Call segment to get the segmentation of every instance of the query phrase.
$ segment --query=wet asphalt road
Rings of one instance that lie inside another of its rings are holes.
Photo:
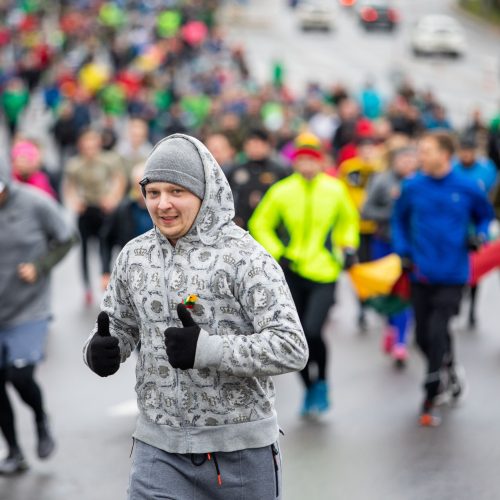
[[[407,368],[398,372],[380,350],[382,322],[375,314],[369,316],[369,330],[363,334],[356,329],[354,296],[345,276],[324,334],[331,347],[329,379],[331,383],[333,406],[331,414],[321,422],[302,421],[298,416],[302,393],[298,375],[292,374],[276,378],[278,395],[277,406],[281,426],[286,434],[281,441],[284,458],[284,497],[288,500],[432,500],[493,500],[498,498],[500,450],[500,403],[497,396],[500,373],[500,334],[497,309],[500,302],[500,276],[492,275],[486,279],[480,292],[479,305],[480,322],[476,331],[468,331],[463,314],[453,322],[459,356],[467,371],[470,385],[469,395],[462,407],[445,410],[442,427],[435,429],[422,429],[417,426],[417,411],[421,401],[420,385],[423,367],[420,357],[413,347]],[[125,499],[129,466],[130,438],[135,422],[133,357],[114,376],[107,379],[99,379],[84,366],[80,348],[88,334],[98,311],[98,305],[85,309],[77,267],[78,248],[55,270],[53,297],[55,319],[52,325],[46,360],[39,368],[39,378],[43,386],[58,443],[57,453],[44,464],[34,457],[34,427],[28,411],[14,394],[21,441],[31,465],[30,472],[15,478],[0,478],[0,500],[115,500]],[[96,278],[95,292],[99,295]]]

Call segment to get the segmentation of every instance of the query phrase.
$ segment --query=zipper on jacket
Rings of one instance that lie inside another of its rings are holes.
[[[298,260],[300,262],[307,259],[307,252],[304,251],[308,242],[311,228],[311,224],[310,223],[312,207],[311,208],[312,192],[313,187],[312,184],[313,180],[309,181],[305,180],[306,185],[305,188],[305,199],[304,216],[304,220],[302,240],[302,247],[303,251],[301,253]]]
[[[276,493],[276,497],[280,496],[279,495],[279,484],[278,479],[279,473],[278,460],[279,452],[277,446],[273,443],[271,446],[272,455],[274,468],[275,475]]]
[[[165,305],[166,309],[165,313],[171,314],[169,300],[170,284],[172,275],[174,268],[174,258],[176,254],[176,246],[172,246],[171,259],[170,266],[168,266],[168,275],[166,271],[167,267],[167,263],[164,257],[162,248],[160,243],[160,257],[162,260],[164,272]],[[181,414],[180,395],[179,369],[175,369],[175,387],[176,401],[177,413],[180,420],[180,426],[183,427],[183,417]]]
[[[175,371],[176,387],[176,396],[177,408],[180,421],[180,428],[184,427],[184,417],[181,406],[182,398],[181,390],[180,385],[180,369],[176,367]],[[169,273],[169,279],[167,283],[166,282],[167,288],[167,303],[168,301],[168,295],[170,291],[170,284],[173,268],[174,270],[174,262],[176,251],[177,246],[174,246],[172,252],[172,262],[171,269]],[[169,308],[169,312],[172,316],[173,313]],[[180,243],[178,242],[175,244],[177,245]]]
[[[334,239],[334,235],[339,218],[339,211],[337,210],[335,214],[335,218],[327,234],[324,245],[326,249],[329,253],[335,262],[341,265],[343,263],[341,259],[339,259],[337,251],[338,247],[335,243]]]

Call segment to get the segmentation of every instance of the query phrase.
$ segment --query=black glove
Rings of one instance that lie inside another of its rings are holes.
[[[401,262],[402,270],[406,272],[412,272],[414,268],[414,264],[412,260],[408,257],[401,257]]]
[[[344,270],[348,270],[354,265],[358,263],[358,259],[357,254],[354,250],[350,249],[346,249],[348,250],[344,250]]]
[[[194,364],[197,344],[200,331],[200,327],[196,324],[187,308],[182,303],[177,305],[177,314],[183,326],[182,328],[170,327],[165,330],[165,341],[168,358],[172,367],[184,370],[193,368]]]
[[[468,250],[473,251],[477,251],[483,246],[486,241],[485,237],[482,235],[471,235],[468,237],[467,244]]]
[[[285,270],[290,270],[291,261],[285,257],[283,255],[279,260],[279,264],[285,272]]]
[[[97,331],[92,338],[87,349],[87,362],[92,371],[102,377],[106,377],[113,374],[119,369],[121,359],[118,339],[110,335],[109,328],[109,318],[106,312],[102,311],[98,314],[97,323]]]

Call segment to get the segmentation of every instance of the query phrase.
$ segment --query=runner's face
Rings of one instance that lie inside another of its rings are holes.
[[[400,153],[396,158],[394,162],[394,169],[397,173],[403,177],[406,177],[412,174],[417,170],[418,166],[418,160],[417,156],[415,152],[407,152],[403,153]]]
[[[460,148],[458,155],[462,164],[466,166],[470,166],[474,164],[476,153],[475,155],[475,150],[471,148],[462,148],[461,150]]]
[[[91,131],[81,137],[79,141],[79,147],[81,155],[86,158],[93,158],[99,154],[101,150],[101,138],[99,134],[95,132]]]
[[[449,164],[449,155],[444,149],[440,148],[438,142],[431,137],[426,137],[421,140],[419,144],[419,158],[422,169],[423,172],[431,176],[439,173]]]
[[[245,142],[244,147],[245,153],[250,160],[257,161],[263,160],[269,156],[271,151],[271,148],[269,143],[261,139],[252,137]]]
[[[177,240],[189,232],[198,214],[201,204],[201,200],[191,192],[178,185],[164,182],[154,182],[146,185],[145,189],[146,193],[146,205],[153,222],[161,232],[174,246]]]
[[[362,161],[366,163],[370,163],[377,160],[378,150],[376,145],[372,143],[366,143],[358,146],[357,149],[357,156],[362,159]]]
[[[219,165],[225,165],[229,163],[233,160],[234,152],[227,138],[222,135],[217,134],[209,137],[206,142],[206,146],[212,154]]]
[[[21,175],[30,175],[34,173],[38,166],[25,155],[18,155],[13,161],[13,166],[17,172]]]
[[[129,129],[129,137],[131,144],[135,147],[140,147],[147,139],[147,135],[148,131],[147,128],[147,124],[141,120],[135,120],[130,123]]]
[[[324,169],[321,161],[305,156],[299,156],[295,161],[293,166],[294,170],[304,177],[307,180],[311,180]]]

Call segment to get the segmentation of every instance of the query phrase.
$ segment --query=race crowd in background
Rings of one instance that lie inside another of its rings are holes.
[[[463,244],[464,252],[483,245],[493,236],[485,229],[494,217],[500,220],[500,110],[476,111],[457,128],[433,90],[416,88],[408,81],[402,81],[389,97],[379,94],[376,83],[368,81],[361,89],[335,82],[327,86],[312,82],[300,93],[293,93],[287,85],[286,68],[271,66],[269,82],[256,82],[242,46],[228,44],[217,21],[218,0],[167,1],[139,0],[108,2],[86,0],[57,2],[0,0],[0,115],[8,145],[7,163],[12,182],[32,185],[73,213],[79,239],[84,305],[94,304],[96,293],[108,285],[115,255],[129,240],[153,228],[138,181],[144,176],[144,163],[158,140],[175,133],[192,135],[206,145],[227,178],[235,200],[235,224],[249,231],[282,266],[309,346],[309,362],[301,373],[306,390],[301,414],[305,417],[324,413],[330,408],[327,367],[327,347],[320,333],[334,299],[339,274],[358,262],[367,262],[397,251],[408,271],[416,273],[419,249],[403,248],[414,243],[405,216],[418,208],[411,197],[435,189],[437,200],[450,190],[475,205],[461,205],[458,225],[474,220]],[[437,327],[448,335],[448,320],[456,313],[466,276],[451,284],[438,278],[434,303],[423,304],[426,287],[433,285],[433,268],[420,282],[418,311],[413,306],[388,317],[381,344],[397,365],[403,367],[408,356],[408,338],[416,319],[418,344],[432,367],[426,375],[422,425],[435,425],[434,403],[440,389],[439,372],[444,365],[455,397],[463,390],[446,338],[438,350],[425,346],[426,329],[418,322],[434,315]],[[435,179],[428,165],[448,166],[461,178],[449,187],[443,183],[419,186],[403,196],[405,183],[423,173]],[[50,119],[50,128],[41,135],[25,118],[36,99]],[[92,239],[98,242],[102,283],[93,284],[88,262]],[[51,453],[48,424],[39,399],[35,397],[43,444],[40,457]],[[360,331],[367,328],[366,305],[360,300],[357,320]],[[470,290],[469,324],[474,327],[476,286]],[[57,161],[47,162],[49,147],[55,147]],[[0,314],[0,332],[11,325]],[[432,238],[446,228],[438,227],[424,236]],[[33,370],[23,378],[25,384],[34,383]],[[72,239],[67,230],[59,239],[65,244]],[[394,209],[398,225],[398,235],[393,234]],[[11,438],[8,444],[15,453],[18,441]],[[426,241],[430,248],[440,242]],[[7,418],[2,417],[4,435]],[[433,218],[432,210],[422,217]]]

